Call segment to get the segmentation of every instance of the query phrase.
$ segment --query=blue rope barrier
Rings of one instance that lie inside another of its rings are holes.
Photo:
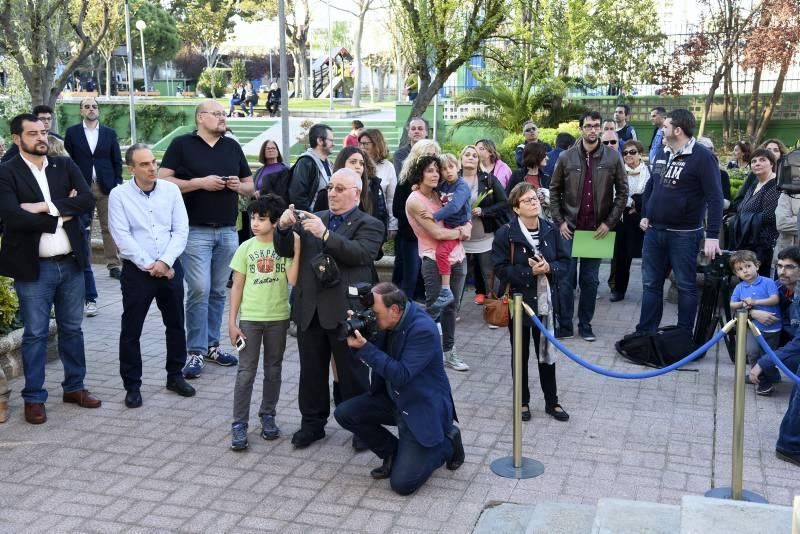
[[[551,343],[568,357],[578,364],[596,373],[613,378],[626,379],[645,379],[663,375],[695,360],[707,351],[715,344],[727,334],[721,329],[707,342],[693,352],[682,359],[670,365],[663,368],[651,371],[636,373],[622,373],[605,369],[584,360],[572,352],[559,341],[546,329],[534,312],[529,314],[533,322],[540,331]]]
[[[767,343],[762,335],[757,335],[755,337],[761,348],[773,361],[780,370],[788,377],[797,384],[800,385],[800,377],[795,374],[793,370],[789,370],[780,358],[775,353],[771,347]]]

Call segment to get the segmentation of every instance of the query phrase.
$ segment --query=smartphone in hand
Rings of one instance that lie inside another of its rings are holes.
[[[240,351],[244,349],[246,345],[245,339],[243,337],[239,336],[236,341],[236,342],[235,346],[237,351]]]

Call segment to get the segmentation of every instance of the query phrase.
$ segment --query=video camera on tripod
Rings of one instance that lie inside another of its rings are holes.
[[[695,345],[701,345],[713,337],[715,330],[729,321],[733,317],[730,308],[730,299],[735,282],[730,281],[733,276],[730,266],[730,258],[737,251],[724,250],[711,261],[701,252],[698,256],[698,265],[697,272],[705,275],[693,337]],[[731,333],[726,336],[725,340],[729,355],[733,361],[735,351],[735,335]]]

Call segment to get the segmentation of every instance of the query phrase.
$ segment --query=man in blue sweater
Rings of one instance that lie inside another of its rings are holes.
[[[707,211],[707,224],[703,249],[706,256],[712,259],[720,253],[719,242],[723,200],[719,167],[716,159],[710,151],[697,143],[694,137],[695,117],[687,109],[676,109],[667,114],[663,128],[666,145],[652,166],[651,175],[643,195],[643,211],[640,226],[645,233],[642,259],[643,296],[639,323],[636,328],[638,333],[655,334],[661,320],[663,309],[663,290],[664,282],[671,267],[675,275],[678,291],[678,326],[688,331],[692,330],[697,309],[696,266],[697,253],[703,238],[703,221]]]

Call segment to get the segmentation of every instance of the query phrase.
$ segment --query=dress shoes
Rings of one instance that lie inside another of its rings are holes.
[[[84,408],[99,408],[103,402],[96,398],[87,390],[86,389],[70,392],[64,392],[62,398],[64,403],[72,403]]]
[[[195,395],[196,391],[182,376],[178,376],[173,379],[169,380],[166,385],[167,389],[176,393],[181,396],[186,397],[191,397]]]
[[[139,390],[130,390],[126,392],[125,401],[125,406],[129,408],[137,408],[142,406],[142,398],[141,394]]]
[[[370,474],[373,479],[378,480],[385,479],[390,477],[392,468],[394,455],[390,455],[390,456],[383,460],[382,465],[370,471]]]
[[[451,457],[446,463],[446,468],[449,470],[456,470],[464,463],[465,457],[465,452],[462,441],[459,428],[454,425],[448,434],[447,437],[452,441],[453,453]]]
[[[776,457],[779,459],[795,465],[800,467],[800,454],[792,454],[787,451],[776,450]]]
[[[293,435],[291,442],[295,449],[303,449],[308,447],[314,442],[320,440],[326,436],[324,429],[315,430],[302,428]]]
[[[47,419],[45,407],[44,403],[25,403],[25,420],[31,424],[41,424],[45,423]]]

